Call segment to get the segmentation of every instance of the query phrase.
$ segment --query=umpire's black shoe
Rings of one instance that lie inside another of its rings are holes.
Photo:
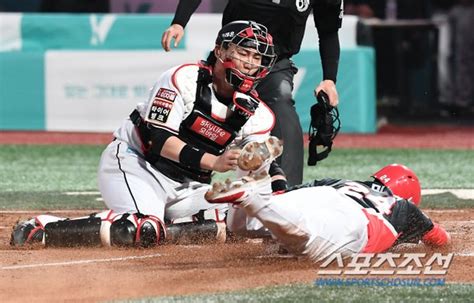
[[[22,246],[26,244],[29,244],[42,242],[44,233],[42,226],[37,225],[34,218],[27,221],[19,222],[14,226],[11,236],[10,245],[13,246]]]

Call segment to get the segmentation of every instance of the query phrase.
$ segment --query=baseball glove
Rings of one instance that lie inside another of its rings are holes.
[[[336,137],[340,129],[340,122],[338,109],[329,105],[329,100],[328,96],[324,91],[320,91],[317,96],[317,100],[318,102],[311,107],[311,120],[310,127],[308,132],[309,136],[309,155],[307,164],[310,166],[316,165],[318,161],[325,159],[331,151],[334,138]],[[316,148],[321,145],[323,149],[319,151]]]

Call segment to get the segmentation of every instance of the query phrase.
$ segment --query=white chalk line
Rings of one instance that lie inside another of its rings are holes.
[[[458,198],[463,199],[474,199],[474,189],[423,189],[422,191],[422,195],[432,195],[444,193],[448,192],[454,195]]]
[[[64,194],[69,196],[86,195],[100,195],[100,192],[96,191],[82,191],[84,192],[79,191],[75,191],[73,192],[64,192]]]
[[[445,222],[460,224],[474,224],[474,220],[461,220],[457,221],[447,221]]]
[[[469,210],[463,209],[434,209],[428,208],[430,209],[425,209],[422,207],[423,210],[426,210],[432,213],[459,213],[466,212]],[[474,208],[474,205],[473,206]]]
[[[304,258],[304,256],[300,256],[292,254],[270,254],[268,255],[260,255],[255,257],[255,259],[297,259]]]
[[[45,263],[20,265],[6,266],[0,268],[2,270],[10,270],[30,268],[47,267],[64,266],[77,265],[86,264],[99,263],[112,262],[123,261],[143,259],[159,257],[163,256],[163,254],[156,253],[158,254],[147,255],[141,256],[132,256],[116,258],[100,259],[81,260],[64,262]]]
[[[474,252],[464,252],[460,253],[456,253],[454,254],[455,256],[466,257],[472,257],[474,256]]]
[[[55,213],[53,214],[72,213],[79,213],[83,214],[84,213],[88,213],[88,214],[100,212],[105,211],[105,208],[100,210],[88,209],[73,209],[53,210],[48,210],[44,211],[38,210],[4,210],[0,211],[0,214],[36,214],[34,213],[48,214]]]

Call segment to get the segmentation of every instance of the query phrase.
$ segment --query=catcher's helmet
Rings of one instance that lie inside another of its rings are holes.
[[[412,202],[416,205],[420,205],[421,195],[421,187],[418,178],[412,170],[405,166],[400,164],[391,164],[384,167],[375,173],[371,176],[386,186],[396,195],[402,198]]]
[[[256,72],[252,75],[248,75],[238,70],[230,58],[223,62],[226,72],[226,81],[230,84],[237,90],[246,93],[254,89],[258,82],[268,74],[275,63],[276,57],[272,36],[268,32],[267,27],[252,21],[235,21],[227,24],[219,31],[215,44],[227,49],[231,43],[239,47],[255,49],[262,57],[261,63]]]

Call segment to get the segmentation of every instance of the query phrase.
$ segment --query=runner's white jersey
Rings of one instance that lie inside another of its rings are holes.
[[[313,260],[320,260],[325,258],[330,254],[338,252],[347,255],[360,252],[367,243],[367,228],[368,220],[362,211],[363,207],[329,186],[322,186],[304,188],[272,197],[272,204],[268,205],[268,208],[281,207],[284,213],[280,211],[280,215],[284,217],[286,212],[289,217],[291,213],[298,214],[297,219],[292,222],[294,227],[305,231],[309,237],[304,249],[306,254]],[[291,236],[287,242],[283,233],[278,239],[284,243],[291,243]],[[292,224],[285,224],[289,229]]]
[[[152,88],[147,103],[139,103],[136,107],[143,119],[150,124],[150,127],[162,128],[175,134],[178,135],[181,122],[192,112],[196,98],[197,81],[199,66],[196,64],[187,64],[174,67],[165,72]],[[241,145],[251,140],[262,140],[268,136],[275,123],[275,118],[273,113],[264,102],[260,102],[255,114],[244,124],[234,141],[235,144]],[[138,133],[131,120],[127,118],[120,127],[114,132],[114,136],[119,140],[126,142],[139,153],[143,154],[142,149],[142,143]],[[213,89],[211,89],[212,95],[212,117],[223,122],[231,113],[229,107],[219,102],[214,93]],[[215,130],[215,140],[219,140],[219,130]]]
[[[356,181],[340,179],[325,178],[327,179],[315,180],[308,183],[292,187],[289,191],[306,187],[329,186],[333,187],[341,193],[351,198],[353,202],[360,204],[363,208],[372,208],[385,215],[390,214],[393,204],[400,198],[396,196],[386,187],[374,181]]]

